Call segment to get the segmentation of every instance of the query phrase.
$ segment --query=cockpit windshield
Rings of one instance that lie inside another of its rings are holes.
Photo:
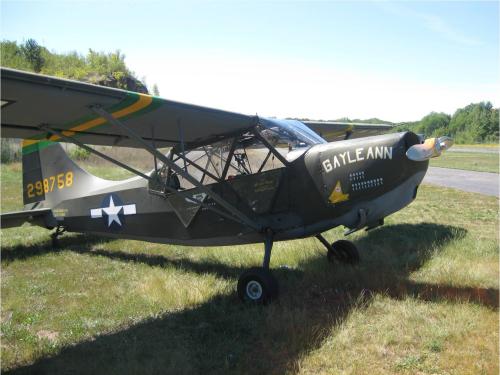
[[[328,143],[324,139],[300,121],[296,120],[284,120],[261,118],[260,124],[266,129],[262,130],[263,135],[270,136],[274,144],[288,144],[290,150],[306,147],[308,148],[316,144]]]

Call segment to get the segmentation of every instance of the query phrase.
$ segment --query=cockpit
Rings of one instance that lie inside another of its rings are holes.
[[[283,120],[264,118],[260,118],[258,125],[241,134],[227,138],[183,152],[181,147],[173,147],[166,156],[204,185],[227,180],[231,180],[240,176],[258,173],[285,167],[286,164],[295,160],[316,144],[326,143],[326,141],[300,121],[294,120]],[[165,164],[151,173],[156,176],[154,190],[158,189],[163,191],[165,186],[175,190],[182,190],[194,187],[191,183],[170,169]]]

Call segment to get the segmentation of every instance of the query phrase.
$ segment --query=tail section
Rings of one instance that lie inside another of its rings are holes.
[[[30,209],[51,208],[64,199],[70,199],[83,195],[86,188],[90,187],[96,178],[82,169],[70,159],[60,144],[56,142],[24,140],[23,145],[23,155],[22,159],[23,167],[23,198],[25,209]]]

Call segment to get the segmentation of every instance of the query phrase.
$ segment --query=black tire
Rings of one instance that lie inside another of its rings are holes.
[[[330,247],[327,251],[327,256],[328,262],[333,263],[335,263],[335,261],[342,261],[339,254],[338,254],[331,248]]]
[[[278,283],[270,271],[257,267],[248,270],[241,275],[238,281],[237,290],[239,298],[245,302],[255,304],[265,304],[270,302],[278,296],[279,289],[278,288]]]
[[[329,248],[327,255],[329,261],[332,262],[334,258],[343,263],[348,264],[354,265],[360,263],[360,258],[359,253],[356,247],[352,242],[345,240],[339,240],[331,244],[333,251]]]

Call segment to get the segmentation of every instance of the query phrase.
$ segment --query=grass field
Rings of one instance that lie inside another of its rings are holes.
[[[213,248],[197,248],[161,245],[132,241],[103,239],[75,234],[62,236],[60,249],[52,249],[48,231],[30,226],[2,231],[1,330],[2,372],[16,374],[206,374],[213,373],[294,374],[499,374],[498,331],[498,202],[496,198],[423,185],[416,200],[407,208],[387,218],[385,227],[368,232],[357,233],[350,238],[360,247],[362,261],[357,267],[328,264],[323,247],[314,238],[276,243],[270,264],[281,284],[281,299],[266,307],[242,306],[235,294],[236,281],[243,269],[261,263],[262,245]],[[20,208],[20,165],[1,166],[2,209],[6,211]],[[118,178],[120,173],[108,168],[93,168],[91,172]],[[330,241],[341,237],[342,228],[325,233]]]
[[[460,169],[485,172],[499,173],[499,153],[484,153],[462,152],[444,152],[441,156],[431,159],[430,166],[439,167]]]

